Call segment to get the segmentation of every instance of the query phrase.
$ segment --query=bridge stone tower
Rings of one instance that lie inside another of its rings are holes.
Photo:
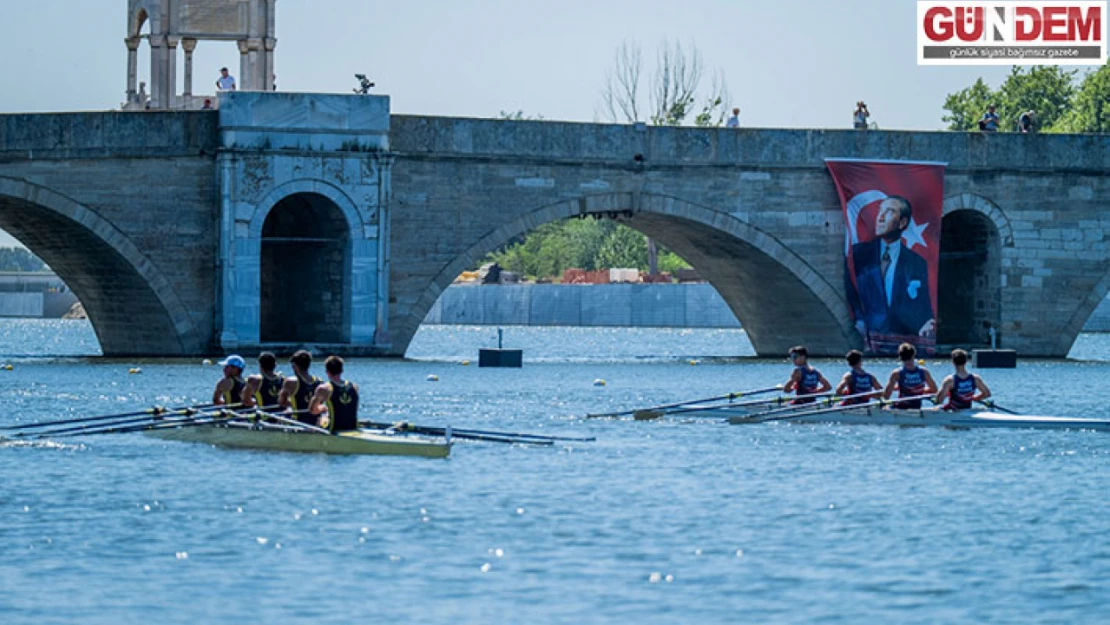
[[[274,89],[274,67],[276,0],[128,0],[126,45],[128,49],[127,98],[125,109],[200,109],[205,99],[215,97],[193,94],[193,53],[199,41],[236,41],[241,54],[237,80],[239,90],[270,91]],[[148,41],[151,55],[149,99],[138,87],[138,52],[143,39]],[[177,95],[177,50],[180,45],[184,53],[184,92]],[[149,35],[142,32],[148,25]]]
[[[255,348],[290,349],[302,344],[329,345],[346,353],[380,354],[388,350],[389,194],[393,157],[388,151],[389,97],[240,92],[220,94],[219,145],[216,165],[219,191],[217,330],[219,346],[226,351]]]

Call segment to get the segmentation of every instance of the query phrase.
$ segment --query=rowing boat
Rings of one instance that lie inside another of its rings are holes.
[[[943,427],[953,429],[992,428],[1061,429],[1076,429],[1110,431],[1110,419],[1097,419],[1045,416],[1015,415],[986,411],[950,411],[921,409],[898,410],[869,406],[849,409],[837,408],[816,408],[806,411],[782,412],[763,416],[749,413],[728,415],[728,422],[734,424],[748,424],[772,422],[801,423],[830,423],[864,425],[893,425],[905,427]]]
[[[353,455],[352,454],[410,456],[443,458],[449,455],[452,444],[449,437],[434,438],[387,432],[383,430],[355,430],[331,435],[301,430],[294,427],[279,426],[268,424],[241,424],[234,421],[220,424],[188,425],[184,427],[151,429],[144,431],[150,436],[165,440],[201,443],[230,448]]]

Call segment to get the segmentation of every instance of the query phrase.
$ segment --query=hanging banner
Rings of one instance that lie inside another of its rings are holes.
[[[851,159],[826,159],[842,205],[846,226],[845,254],[846,264],[846,290],[853,318],[869,352],[877,354],[896,353],[899,344],[906,342],[915,345],[920,353],[935,354],[937,289],[945,164],[902,161],[871,161]]]

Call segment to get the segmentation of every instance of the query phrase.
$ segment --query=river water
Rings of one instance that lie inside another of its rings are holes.
[[[0,445],[0,623],[349,623],[357,621],[443,623],[1105,623],[1110,621],[1110,437],[1104,433],[1007,430],[961,431],[783,424],[731,426],[711,422],[586,420],[584,414],[715,395],[783,382],[790,370],[784,360],[735,359],[753,352],[741,330],[508,328],[505,345],[525,349],[526,366],[518,370],[480,369],[460,363],[496,341],[494,328],[435,326],[421,329],[405,361],[353,360],[347,371],[363,387],[363,416],[492,429],[596,436],[598,441],[545,448],[459,442],[448,460],[245,452],[154,440],[135,434]],[[198,361],[126,361],[96,358],[96,338],[85,321],[0,321],[0,360],[14,366],[0,372],[1,424],[203,402],[220,373]],[[1106,416],[1101,391],[1110,372],[1108,335],[1083,335],[1069,361],[1023,361],[1018,369],[983,371],[1001,405],[1035,414]],[[831,379],[843,370],[838,362],[816,362]]]

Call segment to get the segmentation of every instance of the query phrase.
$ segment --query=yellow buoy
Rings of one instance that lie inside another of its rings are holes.
[[[918,364],[924,366],[926,363],[927,362],[923,359],[919,359]]]
[[[438,376],[434,374],[431,374],[427,376],[426,380],[432,382],[440,381],[439,380]]]
[[[205,359],[202,361],[202,365],[204,366],[208,366],[212,365],[212,361],[209,359]]]
[[[699,364],[699,361],[695,359],[690,359],[688,362],[690,365],[695,366]]]
[[[606,382],[604,379],[598,378],[593,381],[593,385],[596,386],[601,387],[606,386]]]
[[[141,374],[143,369],[136,367],[129,369],[128,373],[131,374]]]
[[[463,366],[468,366],[470,365],[470,361],[468,360],[464,360],[459,363]]]
[[[14,368],[12,364],[4,364],[1,368],[4,370],[8,371],[12,371]]]

